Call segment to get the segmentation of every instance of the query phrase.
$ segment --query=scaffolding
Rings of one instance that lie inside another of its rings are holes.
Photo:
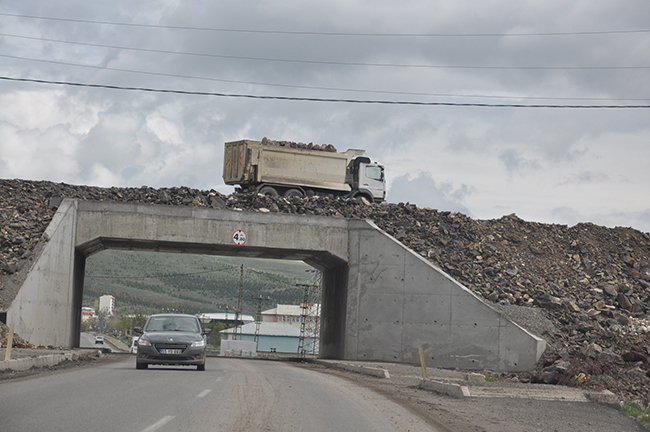
[[[257,301],[257,310],[255,318],[256,327],[255,331],[254,340],[256,342],[256,346],[259,347],[259,338],[260,328],[262,321],[262,302],[271,300],[269,297],[264,298],[260,295],[257,297],[251,297],[251,299]]]
[[[304,288],[303,300],[301,303],[301,319],[300,336],[298,350],[298,355],[301,357],[312,356],[317,357],[319,353],[320,308],[322,287],[322,273],[317,270],[309,270],[313,272],[312,284],[300,284],[296,285]]]

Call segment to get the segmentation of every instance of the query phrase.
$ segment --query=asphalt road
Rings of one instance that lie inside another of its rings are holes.
[[[4,432],[111,431],[226,431],[436,431],[434,427],[401,406],[372,391],[340,378],[278,362],[220,358],[208,358],[205,372],[191,367],[151,367],[146,370],[135,370],[135,356],[126,355],[124,361],[22,379],[0,382],[0,429]]]
[[[80,335],[80,347],[85,348],[92,348],[96,347],[95,342],[95,335],[90,333],[82,332]]]

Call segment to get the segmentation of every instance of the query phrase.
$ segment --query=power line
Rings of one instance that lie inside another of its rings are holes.
[[[412,92],[381,90],[357,89],[330,87],[282,84],[251,81],[231,80],[207,77],[201,77],[159,72],[141,71],[129,69],[115,68],[66,62],[0,54],[1,57],[45,63],[87,68],[100,70],[133,73],[147,75],[199,80],[228,83],[265,86],[273,87],[318,90],[363,93],[375,93],[412,96],[441,97],[469,98],[508,99],[543,100],[567,100],[620,101],[643,101],[648,100],[643,98],[601,98],[567,97],[525,96],[514,96],[470,94],[455,94]]]
[[[576,109],[621,109],[650,108],[650,105],[563,105],[541,104],[503,104],[469,103],[435,102],[401,101],[373,100],[343,99],[317,98],[254,95],[250,94],[235,94],[208,92],[186,91],[180,90],[117,86],[107,85],[31,79],[0,76],[1,80],[37,83],[83,87],[160,93],[237,98],[242,98],[266,100],[297,101],[319,102],[365,104],[396,105],[433,106],[462,107],[520,108],[553,108]]]
[[[372,33],[350,32],[329,32],[307,31],[273,30],[247,29],[203,27],[162,25],[90,20],[54,17],[49,17],[19,14],[0,13],[0,16],[4,16],[33,19],[105,25],[182,30],[240,33],[294,35],[323,36],[345,36],[378,37],[517,37],[540,36],[570,36],[593,35],[650,33],[650,29],[618,30],[592,31],[558,32],[516,33]]]
[[[619,70],[650,69],[650,66],[489,66],[467,65],[441,65],[419,64],[373,63],[332,61],[320,60],[286,59],[264,57],[242,56],[219,54],[188,52],[131,47],[94,43],[71,41],[65,40],[0,33],[0,36],[24,39],[85,46],[133,51],[155,53],[227,59],[287,63],[310,64],[345,66],[379,67],[425,69],[467,69],[500,70]]]

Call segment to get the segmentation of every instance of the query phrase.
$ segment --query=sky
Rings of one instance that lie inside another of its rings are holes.
[[[168,0],[146,1],[26,0],[0,2],[0,178],[50,181],[108,187],[187,187],[233,193],[222,179],[223,143],[241,139],[269,139],[333,145],[340,151],[358,147],[385,166],[389,203],[407,202],[444,211],[460,212],[476,219],[492,219],[513,213],[528,221],[572,225],[582,222],[650,231],[650,8],[648,0],[506,0],[466,1],[408,0],[216,1]],[[49,83],[17,81],[11,79],[41,80]]]

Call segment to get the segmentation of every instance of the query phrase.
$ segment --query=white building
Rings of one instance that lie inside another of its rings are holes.
[[[259,323],[259,331],[257,323],[253,322],[244,325],[239,328],[230,328],[221,331],[222,337],[222,348],[230,345],[224,342],[236,340],[240,341],[257,343],[257,352],[288,353],[292,353],[296,354],[299,348],[300,334],[300,329],[288,324],[265,322]],[[257,332],[258,340],[254,340]],[[222,356],[226,353],[222,351]]]
[[[262,322],[275,322],[289,324],[295,327],[301,328],[301,321],[303,310],[300,305],[282,305],[278,304],[275,308],[267,310],[262,312]],[[306,324],[310,325],[316,319],[316,328],[318,327],[318,323],[320,312],[320,304],[313,304],[306,310]]]
[[[114,296],[110,295],[104,295],[99,297],[99,309],[101,313],[112,316],[114,314],[115,304],[115,300]]]
[[[233,324],[240,325],[252,322],[256,321],[255,320],[254,316],[242,314],[238,315],[232,312],[218,312],[216,313],[204,313],[197,315],[197,316],[202,323],[221,323],[231,325]]]

